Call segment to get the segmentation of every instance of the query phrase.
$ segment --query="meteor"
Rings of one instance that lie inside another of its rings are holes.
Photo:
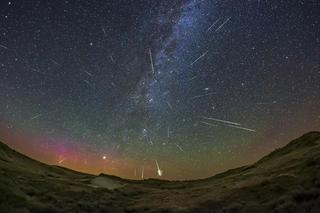
[[[7,49],[9,48],[5,46],[0,44],[0,48],[1,47],[5,49]]]
[[[142,168],[141,175],[141,179],[144,179],[144,165]]]
[[[109,56],[111,61],[114,63],[115,63],[115,61],[112,55]]]
[[[256,130],[243,127],[239,126],[230,125],[226,125],[230,127],[239,129],[252,132],[256,132]]]
[[[38,73],[45,74],[45,73],[37,69],[33,68],[31,68],[31,70]]]
[[[88,75],[92,77],[93,75],[93,74],[85,70],[83,71]]]
[[[59,164],[63,163],[65,160],[66,159],[62,159],[58,161]]]
[[[215,92],[211,92],[213,93],[202,94],[204,95],[198,95],[191,98],[191,99],[195,99],[207,96],[209,96],[217,93]]]
[[[207,30],[208,33],[211,29],[213,27],[219,22],[220,18],[218,19],[214,22],[213,23]]]
[[[33,120],[41,116],[41,114],[39,114],[34,116],[29,120]]]
[[[205,52],[201,55],[195,60],[189,65],[191,66],[199,60],[205,56],[208,52],[207,50],[206,52]]]
[[[200,123],[210,126],[215,127],[217,127],[217,125],[209,123],[204,121],[200,121]]]
[[[197,78],[199,76],[194,76],[187,81],[187,82],[191,81]]]
[[[180,145],[176,144],[175,144],[183,153],[184,151]]]
[[[87,80],[83,80],[86,84],[90,85],[90,82]]]
[[[104,36],[107,36],[107,34],[104,28],[102,28],[102,29]]]
[[[158,176],[162,176],[163,172],[160,168],[158,163],[156,159],[155,161],[156,163]]]
[[[173,108],[169,101],[166,101],[167,104],[171,111],[172,109],[173,111]]]
[[[223,120],[215,118],[206,117],[202,117],[203,119],[212,120],[218,122],[229,124],[237,126],[238,126],[242,125],[239,123],[228,121],[227,120]]]
[[[55,60],[50,58],[50,61],[54,63],[55,65],[60,66],[60,64],[56,61]]]
[[[230,17],[220,25],[215,31],[216,32],[220,30],[227,22],[230,22],[228,21],[232,18]]]
[[[154,68],[153,60],[152,53],[151,49],[149,49],[149,55],[151,67],[153,74],[155,73]]]

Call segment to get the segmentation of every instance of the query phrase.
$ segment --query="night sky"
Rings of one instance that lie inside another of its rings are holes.
[[[44,0],[6,1],[2,0],[0,7],[0,140],[21,152],[43,162],[62,166],[81,171],[98,174],[102,172],[127,178],[141,179],[147,178],[182,179],[203,178],[239,166],[251,163],[303,133],[320,129],[320,2],[316,0],[303,1],[257,0],[245,1],[183,0],[89,0],[50,1]]]

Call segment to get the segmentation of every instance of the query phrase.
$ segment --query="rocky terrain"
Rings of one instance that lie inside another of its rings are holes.
[[[292,141],[286,146],[271,153],[252,165],[230,170],[206,179],[187,181],[168,181],[152,179],[139,181],[123,179],[103,174],[97,176],[81,173],[64,168],[43,164],[13,150],[4,144],[0,142],[0,212],[261,212],[320,212],[320,132],[310,132]]]

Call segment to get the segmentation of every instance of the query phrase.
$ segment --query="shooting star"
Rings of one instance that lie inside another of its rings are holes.
[[[55,65],[60,66],[61,66],[58,62],[53,59],[50,58],[50,61],[54,63]]]
[[[173,108],[169,101],[166,101],[167,104],[170,109],[173,110]]]
[[[151,66],[151,67],[153,74],[155,73],[154,68],[153,59],[151,49],[149,49],[149,55]]]
[[[142,166],[141,175],[141,179],[144,179],[144,166]]]
[[[162,176],[163,172],[160,168],[158,163],[157,160],[155,160],[157,168],[157,172],[158,176]]]
[[[5,49],[7,49],[9,48],[5,46],[0,44],[0,48],[1,47]]]
[[[152,146],[153,144],[153,142],[151,138],[149,138],[149,142]]]
[[[83,80],[87,85],[91,86],[90,82],[87,80]]]
[[[217,93],[213,92],[211,93],[209,93],[205,94],[192,97],[191,99],[195,99],[207,96],[209,96]]]
[[[241,124],[239,123],[234,122],[225,120],[223,120],[215,118],[206,117],[202,117],[203,119],[212,120],[217,122],[226,123],[224,124],[229,124],[237,126],[241,126]]]
[[[88,75],[92,77],[93,75],[93,74],[85,70],[83,71]]]
[[[106,32],[104,28],[102,28],[102,29],[104,36],[107,36]]]
[[[62,159],[58,161],[59,164],[63,163],[66,159]]]
[[[33,120],[41,116],[41,114],[39,114],[34,116],[29,120]]]
[[[33,68],[31,68],[31,70],[38,73],[45,74],[45,73],[37,69]]]
[[[216,32],[220,30],[227,22],[230,22],[228,21],[232,18],[230,17],[220,25],[215,31]]]
[[[169,91],[164,92],[161,96],[165,96],[170,93],[169,92]]]
[[[175,144],[178,148],[180,151],[184,152],[184,151],[181,146],[175,143]]]
[[[226,125],[230,127],[239,129],[252,132],[256,132],[256,130],[243,127],[239,126],[230,125]]]
[[[114,63],[115,63],[115,61],[112,55],[109,56],[111,61]]]
[[[219,126],[217,125],[203,121],[200,121],[200,123],[210,126],[215,127]]]
[[[193,77],[186,81],[188,82],[193,80],[197,78],[199,76],[195,76]]]
[[[201,59],[202,58],[209,52],[207,51],[205,52],[201,55],[195,60],[189,65],[191,66]]]
[[[219,22],[220,18],[218,19],[214,22],[213,23],[207,30],[208,33],[211,29],[213,27]]]
[[[114,148],[117,150],[120,148],[121,144],[116,144],[118,145]]]

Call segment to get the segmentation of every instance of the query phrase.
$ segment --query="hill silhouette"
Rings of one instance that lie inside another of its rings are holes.
[[[104,174],[98,176],[82,173],[56,166],[47,165],[32,159],[15,151],[4,144],[0,142],[0,212],[320,212],[320,132],[310,132],[292,141],[282,148],[278,149],[251,165],[233,169],[206,179],[187,181],[167,181],[151,179],[142,181],[128,180]]]

